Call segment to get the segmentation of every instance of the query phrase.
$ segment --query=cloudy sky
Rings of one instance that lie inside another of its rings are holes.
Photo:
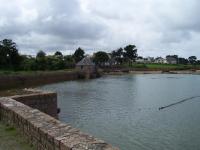
[[[110,51],[129,44],[135,44],[138,48],[139,55],[148,56],[164,56],[168,54],[177,54],[181,56],[186,57],[193,55],[200,57],[200,8],[200,0],[0,0],[0,39],[8,38],[12,39],[16,42],[21,53],[30,54],[34,54],[41,49],[48,53],[52,53],[56,50],[61,50],[66,54],[70,54],[79,46],[86,50],[87,53],[92,53],[95,51],[101,50]]]

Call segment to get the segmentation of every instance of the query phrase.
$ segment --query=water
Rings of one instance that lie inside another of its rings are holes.
[[[167,75],[159,74],[157,75],[135,75],[113,76],[108,76],[93,80],[75,81],[66,82],[38,87],[41,89],[56,91],[58,94],[58,104],[61,109],[60,120],[61,120],[97,137],[105,140],[113,145],[118,147],[122,150],[200,150],[200,98],[198,97],[177,105],[172,106],[160,111],[157,108],[180,101],[183,99],[195,96],[200,96],[200,76],[190,75]]]

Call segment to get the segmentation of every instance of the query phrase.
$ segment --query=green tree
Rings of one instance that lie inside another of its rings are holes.
[[[68,55],[64,56],[64,61],[66,68],[71,68],[75,67],[75,62],[72,55]]]
[[[200,60],[198,60],[197,59],[196,64],[200,65]]]
[[[7,53],[2,44],[1,42],[0,45],[0,68],[3,68],[7,66],[8,65],[7,58]]]
[[[44,51],[41,50],[37,53],[36,58],[36,62],[38,71],[39,70],[46,70],[47,69],[46,66],[46,53]]]
[[[111,55],[112,59],[113,57],[117,63],[120,64],[123,62],[123,49],[121,48],[117,49],[116,51],[112,51]]]
[[[195,56],[190,56],[188,59],[191,64],[195,64],[197,60],[197,57]]]
[[[84,58],[84,54],[85,54],[84,50],[79,47],[75,52],[73,55],[73,57],[76,63],[83,59]]]
[[[53,62],[54,70],[64,69],[65,68],[65,64],[64,60],[63,55],[60,51],[56,51],[54,55],[54,61]]]
[[[16,44],[17,43],[15,43],[10,39],[5,39],[1,41],[0,42],[0,64],[1,68],[8,68],[15,69],[19,69],[20,63],[22,62],[22,58],[19,54],[18,51]]]
[[[60,57],[50,56],[46,56],[46,68],[49,70],[58,70],[66,68],[65,67],[65,65],[63,59],[59,58]]]
[[[54,55],[55,56],[61,58],[63,58],[63,54],[59,51],[56,51]]]
[[[184,64],[184,65],[188,64],[188,59],[182,58],[181,57],[179,58],[178,59],[179,64]]]
[[[135,62],[135,60],[137,57],[137,50],[135,45],[129,45],[124,48],[125,53],[124,51],[124,57],[126,60],[127,61],[128,61],[130,65],[131,62]]]
[[[24,70],[29,71],[33,71],[34,69],[34,71],[38,69],[37,67],[36,58],[35,57],[23,55],[22,57],[23,59],[23,63],[22,61],[21,68]]]
[[[41,50],[37,53],[36,58],[38,59],[43,58],[41,59],[45,58],[46,54],[44,51]]]
[[[105,64],[109,59],[109,57],[107,53],[102,51],[100,51],[94,54],[94,56],[93,61],[94,59],[95,64],[99,65],[100,66],[104,66]]]

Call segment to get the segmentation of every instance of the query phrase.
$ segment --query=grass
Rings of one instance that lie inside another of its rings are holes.
[[[0,122],[0,150],[34,150],[36,149],[29,144],[28,143],[19,133],[16,129],[10,126],[5,125]]]
[[[158,69],[172,69],[185,70],[190,69],[193,67],[188,65],[174,64],[176,65],[170,64],[147,64],[147,67],[151,69],[155,69],[153,68]]]
[[[60,72],[67,71],[68,72],[76,70],[74,69],[63,69],[65,70],[60,70],[46,71],[20,71],[6,70],[0,70],[0,75],[32,75],[39,74],[43,74],[48,73],[46,74],[51,73]]]
[[[124,66],[138,69],[155,70],[185,70],[196,69],[200,69],[200,65],[196,65],[196,66],[191,65],[175,64],[133,64],[130,66],[126,64]]]
[[[121,66],[118,67],[127,68],[137,69],[142,71],[143,70],[175,70],[181,70],[200,69],[200,65],[191,65],[175,64],[141,64],[135,63],[130,66],[129,64],[124,64]],[[44,71],[20,71],[4,70],[0,70],[0,76],[15,75],[34,75],[47,74],[63,72],[68,72],[75,71],[75,69],[65,69],[63,70]]]

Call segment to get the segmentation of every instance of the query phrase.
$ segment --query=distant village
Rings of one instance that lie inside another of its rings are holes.
[[[196,65],[194,64],[198,65],[200,64],[200,60],[199,59],[198,61],[196,56],[191,56],[188,58],[177,57],[179,56],[177,55],[167,55],[165,58],[161,57],[149,57],[151,56],[147,57],[138,56],[133,60],[131,61],[138,64],[169,64],[173,65],[174,63],[174,65],[178,64],[189,65]],[[113,65],[115,65],[120,64],[116,57],[113,57],[112,54],[108,54],[109,58],[109,60],[103,64],[106,66]],[[93,58],[95,54],[92,56],[89,57]]]
[[[198,60],[197,60],[196,56],[190,56],[188,59],[184,58],[180,58],[176,55],[169,55],[164,58],[162,57],[145,57],[139,56],[135,58],[136,59],[131,62],[134,62],[138,64],[170,64],[174,65],[179,64],[189,65],[190,63],[190,65],[195,64],[200,64],[200,61]],[[102,62],[101,66],[111,66],[121,64],[116,58],[117,57],[112,57],[112,54],[107,54],[109,58],[106,62]],[[87,57],[91,57],[89,58],[93,59],[95,54],[94,54],[91,56],[88,55]]]
[[[137,57],[136,60],[137,63],[149,63],[164,64],[176,64],[180,63],[177,61],[179,60],[177,56],[172,56],[168,55],[170,56],[166,56],[166,58],[159,57],[153,58],[155,57],[147,57],[145,58],[141,57]],[[188,60],[185,60],[185,64],[187,61]]]

